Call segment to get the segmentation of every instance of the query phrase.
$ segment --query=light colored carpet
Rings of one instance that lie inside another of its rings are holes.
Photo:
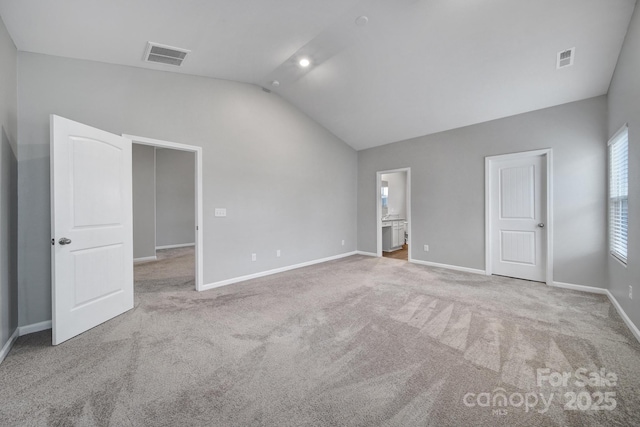
[[[181,248],[165,249],[156,251],[157,261],[139,263],[134,265],[134,272],[135,292],[139,293],[156,292],[160,290],[195,289],[195,252],[194,247],[185,247]]]
[[[21,337],[0,368],[0,425],[69,425],[358,426],[592,426],[640,426],[640,346],[604,296],[551,288],[543,284],[436,269],[386,259],[355,256],[200,293],[193,291],[193,276],[147,279],[142,271],[150,266],[137,266],[135,309],[57,347],[50,346],[50,331]],[[581,368],[617,374],[616,384],[577,386],[575,376],[565,386],[536,381],[537,368],[548,368],[550,377]],[[572,393],[579,397],[575,410],[566,409]],[[613,410],[594,408],[602,392],[602,408],[617,404]],[[541,412],[553,392],[548,411]],[[498,406],[504,393],[507,406]]]

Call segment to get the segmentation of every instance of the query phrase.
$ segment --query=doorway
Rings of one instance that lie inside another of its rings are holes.
[[[377,242],[377,256],[410,261],[411,213],[411,172],[410,168],[397,169],[377,172],[376,177],[376,208]]]
[[[189,151],[194,154],[195,208],[195,288],[201,291],[203,278],[202,250],[203,243],[202,216],[202,148],[146,138],[125,135],[121,136],[55,115],[50,115],[51,238],[52,320],[52,344],[57,345],[134,308],[132,214],[132,140],[140,144]]]
[[[152,155],[141,155],[142,162],[137,165],[142,169],[147,169],[147,173],[141,177],[143,183],[137,195],[134,185],[134,256],[136,281],[153,282],[161,286],[174,286],[188,280],[190,275],[194,276],[195,290],[201,290],[203,283],[202,242],[202,153],[200,147],[128,135],[123,135],[133,141],[134,154],[147,152]],[[153,169],[150,178],[148,170],[151,165]],[[134,180],[137,172],[134,163]],[[153,199],[153,203],[149,203],[149,199]]]
[[[553,233],[551,197],[552,177],[551,149],[487,157],[485,161],[485,207],[486,275],[493,274],[541,282],[552,283],[552,241]]]

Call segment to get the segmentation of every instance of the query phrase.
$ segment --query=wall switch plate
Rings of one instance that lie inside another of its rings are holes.
[[[632,285],[629,285],[629,298],[632,299],[633,297],[633,289]]]
[[[257,260],[257,256],[256,253],[252,253],[252,256],[251,254],[252,261],[256,261]]]
[[[279,257],[281,256],[281,250],[278,249],[276,252],[276,256]]]
[[[215,209],[214,213],[215,217],[226,217],[226,208],[215,208]]]
[[[429,245],[424,245],[424,251],[427,252],[429,251]]]
[[[342,240],[341,243],[343,247],[345,244],[345,240]]]

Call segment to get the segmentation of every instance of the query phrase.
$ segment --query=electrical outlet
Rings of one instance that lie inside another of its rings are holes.
[[[424,251],[427,252],[429,251],[429,245],[424,245]]]
[[[345,240],[342,240],[341,243],[343,247],[345,244]]]
[[[632,299],[633,297],[633,289],[632,285],[629,285],[629,298]]]
[[[252,256],[251,254],[252,261],[256,261],[257,260],[257,256],[256,253],[252,253]]]
[[[217,217],[226,217],[226,208],[215,208],[214,212],[214,216]]]
[[[281,256],[281,250],[278,249],[276,252],[276,256],[279,257]]]

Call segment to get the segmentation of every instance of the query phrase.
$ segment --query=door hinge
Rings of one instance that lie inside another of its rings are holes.
[[[56,245],[55,244],[55,240],[56,239],[52,238],[51,241],[52,246]]]

